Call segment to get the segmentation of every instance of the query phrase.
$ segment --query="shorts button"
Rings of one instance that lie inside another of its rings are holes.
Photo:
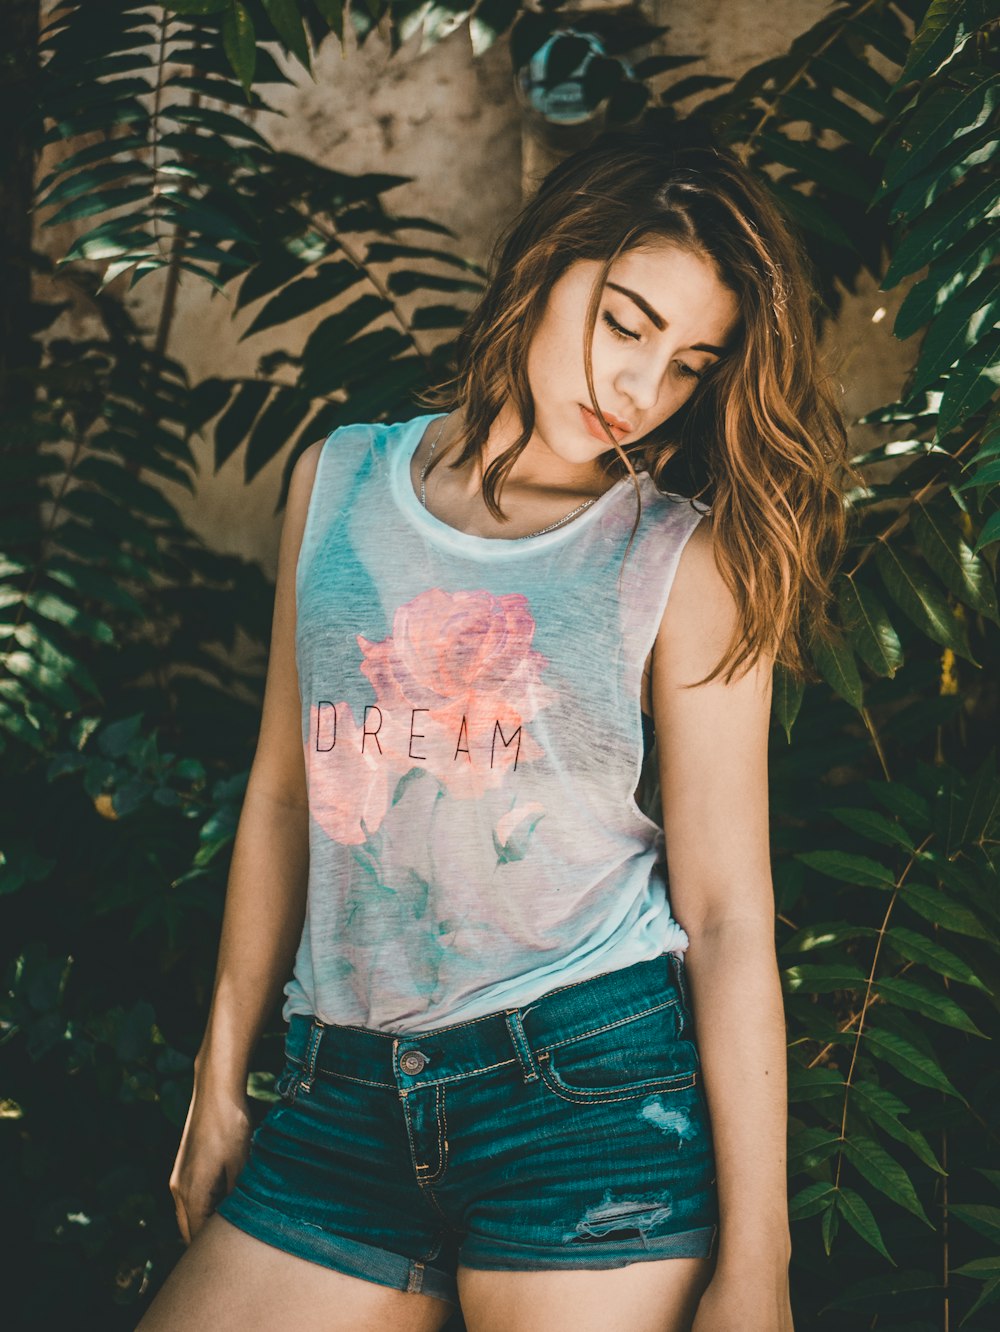
[[[409,1074],[416,1074],[420,1073],[428,1062],[427,1056],[418,1050],[408,1050],[400,1057],[400,1066],[404,1073]]]

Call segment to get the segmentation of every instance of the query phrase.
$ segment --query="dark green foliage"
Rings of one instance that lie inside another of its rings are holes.
[[[60,9],[44,34],[36,98],[13,131],[39,144],[65,141],[66,154],[38,185],[37,226],[73,221],[78,233],[53,276],[84,291],[101,332],[89,338],[54,335],[63,304],[31,306],[30,400],[5,384],[0,505],[0,747],[8,775],[0,820],[2,1119],[7,1261],[27,1279],[5,1290],[5,1327],[134,1327],[139,1300],[159,1285],[181,1250],[168,1185],[210,994],[228,862],[259,719],[263,658],[245,675],[224,659],[244,639],[267,648],[272,592],[258,567],[213,551],[185,525],[165,480],[196,493],[195,439],[212,442],[216,470],[241,453],[247,481],[281,454],[279,508],[300,451],[342,422],[412,414],[414,392],[439,375],[483,270],[453,250],[447,226],[393,212],[383,200],[405,177],[345,174],[275,149],[242,109],[267,110],[260,88],[287,81],[264,42],[279,41],[306,70],[317,42],[349,21],[361,43],[384,15],[393,51],[419,29],[428,46],[467,20],[477,55],[511,27],[515,64],[565,21],[559,5],[486,0],[471,17],[461,6],[329,0],[177,0],[167,7],[102,0]],[[909,283],[893,332],[914,342],[914,366],[896,401],[868,414],[884,441],[856,460],[865,484],[851,496],[853,544],[835,587],[840,639],[815,651],[816,684],[775,679],[772,771],[779,956],[788,1012],[794,1305],[799,1328],[943,1328],[993,1326],[1000,1289],[996,1090],[999,778],[996,770],[1000,428],[996,403],[998,348],[996,25],[980,0],[848,0],[735,85],[694,74],[655,94],[658,77],[695,61],[681,53],[616,64],[662,31],[633,15],[596,17],[609,54],[587,87],[614,121],[646,113],[668,132],[681,97],[725,85],[698,109],[767,179],[808,243],[825,318],[866,269],[888,290]],[[253,374],[194,382],[169,347],[173,284],[184,276],[229,299],[243,339],[269,336]],[[139,331],[116,290],[162,268],[167,296],[158,328]],[[275,1014],[248,1089],[259,1114],[272,1098],[282,1030]],[[300,347],[273,334],[305,315],[309,331]],[[147,93],[171,55],[157,99]]]

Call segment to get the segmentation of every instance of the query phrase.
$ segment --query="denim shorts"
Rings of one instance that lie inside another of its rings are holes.
[[[330,1268],[403,1291],[421,1292],[458,1304],[456,1267],[520,1270],[618,1267],[640,1260],[712,1255],[719,1224],[712,1139],[682,960],[672,953],[655,958],[551,990],[527,1006],[406,1035],[292,1015],[285,1037],[285,1064],[275,1087],[280,1096],[253,1134],[249,1156],[233,1188],[216,1210],[234,1225],[271,1245]]]

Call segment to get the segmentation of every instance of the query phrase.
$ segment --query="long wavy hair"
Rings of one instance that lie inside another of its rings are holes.
[[[536,417],[526,371],[527,353],[553,285],[575,261],[600,261],[588,309],[584,354],[591,404],[612,446],[599,460],[610,479],[631,474],[638,506],[629,546],[641,517],[641,494],[635,470],[646,470],[661,490],[683,477],[683,493],[709,505],[716,564],[739,609],[737,627],[721,659],[701,683],[748,669],[764,655],[799,677],[812,675],[805,651],[810,638],[829,638],[830,584],[846,540],[845,490],[851,479],[846,428],[834,389],[820,364],[817,335],[819,308],[808,257],[766,188],[734,154],[697,128],[658,131],[646,126],[607,131],[555,166],[493,245],[486,288],[455,343],[457,373],[419,396],[429,407],[463,407],[463,432],[453,469],[482,455],[492,421],[508,400],[522,421],[522,434],[484,471],[482,491],[488,510],[505,519],[497,497],[505,479],[533,432]],[[707,370],[684,405],[652,432],[622,447],[609,429],[593,390],[592,345],[605,283],[614,260],[632,249],[665,240],[708,260],[739,303],[734,351]]]

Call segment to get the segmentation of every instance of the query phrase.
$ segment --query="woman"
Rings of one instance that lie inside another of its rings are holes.
[[[459,1302],[468,1331],[787,1332],[789,1237],[785,1181],[785,1049],[768,848],[766,748],[772,662],[799,669],[804,635],[824,632],[829,575],[843,542],[844,425],[819,370],[803,257],[764,191],[730,154],[696,142],[668,147],[649,129],[609,132],[555,168],[498,243],[487,290],[461,337],[453,408],[392,425],[350,424],[305,450],[293,470],[282,539],[262,726],[235,846],[215,988],[190,1109],[170,1184],[187,1250],[140,1324],[159,1328],[439,1329]],[[276,1104],[252,1137],[245,1086],[253,1048],[285,983],[286,1055]],[[638,809],[634,790],[655,724],[663,828]]]

